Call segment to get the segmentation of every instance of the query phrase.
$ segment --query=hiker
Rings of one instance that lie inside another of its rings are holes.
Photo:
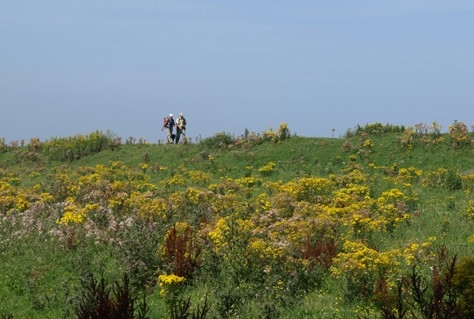
[[[175,126],[175,122],[173,118],[173,114],[169,114],[169,116],[164,118],[164,122],[161,130],[163,131],[164,128],[167,128],[167,141],[168,143],[172,143],[174,142],[173,127]]]
[[[186,120],[184,117],[183,113],[180,113],[180,114],[177,120],[176,121],[176,134],[175,143],[178,144],[180,139],[180,137],[182,134],[184,138],[185,136],[186,124]]]

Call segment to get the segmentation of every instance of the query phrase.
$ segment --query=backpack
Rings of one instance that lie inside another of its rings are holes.
[[[163,127],[170,128],[172,128],[175,124],[174,120],[173,119],[173,118],[168,117],[164,117],[163,122],[164,120]]]
[[[177,123],[180,123],[184,128],[186,125],[186,119],[183,117],[181,117],[177,119]]]
[[[163,125],[163,126],[168,128],[174,125],[173,119],[168,117],[164,117],[163,122],[164,120]]]

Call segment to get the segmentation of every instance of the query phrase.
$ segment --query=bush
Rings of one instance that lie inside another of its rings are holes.
[[[467,126],[462,122],[455,121],[452,125],[449,126],[449,132],[451,140],[451,146],[456,149],[457,148],[461,148],[465,146],[471,145],[471,141],[469,135]]]
[[[388,124],[383,125],[380,123],[376,122],[376,123],[367,124],[364,126],[358,125],[355,129],[355,131],[351,130],[347,130],[346,134],[346,138],[347,138],[364,133],[374,136],[379,136],[384,134],[385,133],[401,133],[405,131],[405,127],[403,126],[396,125],[396,126]]]
[[[223,132],[219,133],[218,133],[211,137],[203,139],[201,142],[201,144],[210,148],[221,148],[219,149],[225,148],[233,143],[233,139],[231,135],[227,133]]]
[[[120,140],[112,135],[109,131],[107,135],[102,133],[101,131],[96,131],[87,135],[77,135],[67,138],[55,138],[45,142],[41,146],[42,151],[48,156],[50,160],[69,162],[97,153],[109,148],[114,149],[120,144]],[[40,148],[37,144],[35,147]]]

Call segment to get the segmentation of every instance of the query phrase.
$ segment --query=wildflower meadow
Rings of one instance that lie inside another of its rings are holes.
[[[190,140],[178,145],[150,142],[131,137],[123,141],[112,133],[97,131],[90,134],[41,141],[35,137],[28,141],[0,142],[0,318],[387,318],[474,318],[474,133],[462,122],[454,122],[445,134],[436,122],[408,127],[376,123],[358,126],[339,138],[307,138],[292,134],[285,122],[277,129],[256,134],[248,132],[237,138],[224,132],[194,143]]]

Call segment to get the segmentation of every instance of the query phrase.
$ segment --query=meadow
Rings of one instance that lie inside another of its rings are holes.
[[[0,142],[0,318],[332,318],[474,318],[474,135],[463,122],[454,122],[444,134],[435,121],[432,125],[418,124],[412,127],[375,123],[350,129],[340,138],[314,138],[294,136],[284,122],[277,129],[256,133],[246,132],[237,138],[223,132],[196,142],[188,141],[178,145],[149,142],[131,137],[123,140],[110,132],[95,131],[90,134],[39,140]]]

